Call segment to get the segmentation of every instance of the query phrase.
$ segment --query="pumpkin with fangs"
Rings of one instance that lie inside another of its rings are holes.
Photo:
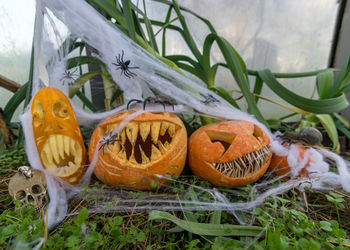
[[[56,88],[46,87],[38,91],[33,98],[31,106],[32,122],[35,142],[42,164],[44,168],[50,170],[52,174],[59,177],[72,184],[76,184],[80,179],[86,170],[85,166],[87,158],[86,151],[81,132],[72,107],[69,101],[63,92]]]
[[[197,175],[217,186],[228,187],[243,186],[254,182],[260,178],[266,171],[271,160],[271,153],[269,147],[269,139],[266,133],[258,126],[246,121],[227,121],[203,126],[195,131],[191,136],[189,140],[189,146],[188,153],[189,165],[195,175]]]
[[[187,133],[184,124],[175,114],[166,112],[162,113],[143,113],[130,121],[114,136],[113,132],[128,115],[135,111],[130,110],[111,116],[97,126],[90,140],[89,147],[89,157],[91,162],[93,158],[96,149],[98,150],[97,161],[94,172],[98,179],[107,184],[117,186],[133,189],[145,190],[154,188],[161,183],[165,183],[166,179],[157,178],[157,175],[180,175],[185,165],[187,150]]]

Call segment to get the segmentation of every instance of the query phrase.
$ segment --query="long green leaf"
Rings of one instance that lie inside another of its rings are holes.
[[[256,76],[256,77],[253,93],[256,95],[260,95],[262,90],[263,84],[263,83],[262,79],[258,76]],[[256,103],[258,103],[259,97],[256,97]]]
[[[149,214],[149,220],[153,220],[162,219],[168,220],[174,223],[189,232],[200,235],[215,236],[255,236],[259,234],[263,229],[262,227],[252,226],[247,226],[224,224],[214,224],[193,222],[180,219],[174,216],[167,212],[161,211],[151,211]]]
[[[325,129],[329,137],[332,141],[333,145],[332,149],[334,150],[338,150],[339,146],[338,135],[337,129],[334,122],[333,117],[332,119],[331,115],[325,114],[316,114],[315,116],[318,118],[322,125]]]
[[[322,72],[321,71],[318,75],[317,73],[317,88],[319,96],[321,99],[325,98],[332,87],[333,83],[333,79],[334,75],[332,70],[327,70]]]
[[[135,41],[136,41],[136,37],[135,26],[132,14],[132,8],[131,10],[130,0],[120,0],[122,1],[124,18],[125,21],[128,29],[128,33],[131,39]]]
[[[215,92],[227,101],[233,106],[238,109],[240,109],[239,105],[236,102],[232,97],[224,88],[220,87],[212,87],[209,89]]]
[[[144,12],[144,19],[148,36],[151,46],[154,49],[158,52],[158,49],[155,37],[152,26],[150,20],[149,20],[147,15],[146,8],[145,0],[143,0]]]
[[[333,97],[339,93],[340,89],[341,89],[349,82],[350,78],[350,55],[349,55],[342,69],[330,91],[327,93],[327,97]]]
[[[119,24],[125,28],[127,27],[124,17],[123,13],[113,4],[110,1],[106,0],[87,0],[87,2],[92,4],[98,7],[110,16],[114,18]]]
[[[72,87],[69,88],[69,97],[72,98],[79,90],[85,83],[93,77],[101,73],[99,72],[89,72],[82,75],[77,79],[74,82],[72,86]]]
[[[97,111],[93,103],[80,91],[78,91],[76,95],[83,103],[85,105],[93,112],[96,112]]]
[[[29,83],[27,82],[19,88],[9,100],[4,108],[3,113],[4,119],[6,123],[10,123],[15,111],[23,101],[24,100],[26,96],[27,90]]]
[[[348,103],[345,95],[341,94],[337,97],[327,99],[315,100],[307,98],[300,96],[289,90],[277,81],[273,75],[270,70],[266,69],[266,70],[259,71],[259,75],[261,78],[271,89],[273,91],[284,100],[289,103],[303,110],[314,113],[319,114],[327,114],[340,111],[344,109],[348,106]]]

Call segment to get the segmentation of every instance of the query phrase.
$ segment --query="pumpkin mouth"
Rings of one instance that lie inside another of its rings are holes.
[[[117,158],[122,161],[127,161],[137,168],[145,168],[150,164],[152,164],[162,158],[172,147],[177,136],[178,132],[181,128],[179,125],[168,121],[148,121],[146,122],[137,121],[133,122],[130,122],[116,135],[115,140],[105,147],[112,157]],[[106,131],[111,131],[117,127],[120,123],[108,124]],[[103,149],[103,141],[99,144]]]
[[[246,177],[250,176],[259,171],[267,162],[271,154],[271,152],[268,146],[264,146],[264,147],[257,151],[250,152],[235,160],[229,162],[217,163],[211,163],[214,168],[223,174],[231,178],[235,178]]]
[[[59,134],[52,134],[45,142],[41,152],[41,158],[46,169],[53,170],[55,175],[61,177],[69,176],[76,172],[79,168],[81,164],[82,160],[82,154],[83,150],[78,141],[75,140],[68,136]]]

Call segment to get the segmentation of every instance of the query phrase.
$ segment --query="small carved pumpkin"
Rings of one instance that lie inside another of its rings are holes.
[[[128,115],[135,111],[127,111],[115,115],[108,118],[100,124],[95,130],[91,138],[89,146],[89,156],[90,162],[93,158],[96,146],[98,151],[98,159],[94,171],[95,175],[103,182],[110,185],[121,186],[130,189],[151,189],[154,187],[151,183],[157,184],[161,182],[165,182],[165,179],[160,180],[153,175],[179,175],[182,171],[185,165],[187,150],[187,133],[183,123],[176,115],[168,112],[160,113],[143,113],[127,123],[123,129],[114,138],[111,133],[123,120]]]
[[[259,127],[249,122],[243,121],[226,121],[204,126],[195,131],[191,136],[189,142],[188,156],[189,160],[189,165],[195,175],[197,175],[215,185],[225,187],[231,187],[247,185],[259,179],[265,172],[269,165],[271,158],[271,153],[268,146],[269,139],[266,133]]]
[[[272,156],[271,162],[268,170],[279,176],[285,175],[291,171],[291,169],[288,162],[288,156],[286,155],[284,156],[280,156],[274,153]],[[297,157],[303,160],[306,149],[305,145],[299,144],[295,144],[295,148],[296,146],[299,154],[299,156],[294,156],[292,157]],[[305,167],[304,167],[299,171],[298,175],[299,177],[304,176],[308,176],[307,166],[308,168],[310,161],[310,159],[306,162]],[[283,146],[287,148],[291,145],[288,143],[284,143]],[[285,181],[286,180],[290,179],[288,177],[284,177]]]
[[[45,87],[38,91],[33,98],[31,108],[34,136],[39,155],[44,168],[51,170],[53,174],[67,181],[72,184],[76,184],[84,173],[85,168],[80,166],[85,165],[87,158],[86,151],[80,129],[71,105],[64,93],[55,88],[49,87]]]

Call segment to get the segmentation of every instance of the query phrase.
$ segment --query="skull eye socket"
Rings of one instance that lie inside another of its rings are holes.
[[[53,111],[54,115],[58,117],[63,119],[68,117],[69,116],[68,107],[66,103],[62,101],[56,101],[53,105]]]
[[[17,192],[15,196],[16,201],[17,200],[21,200],[25,198],[26,196],[26,192],[23,190],[21,190]]]
[[[33,185],[32,188],[32,193],[34,194],[38,194],[42,193],[42,187],[40,185],[36,184],[37,185]]]

